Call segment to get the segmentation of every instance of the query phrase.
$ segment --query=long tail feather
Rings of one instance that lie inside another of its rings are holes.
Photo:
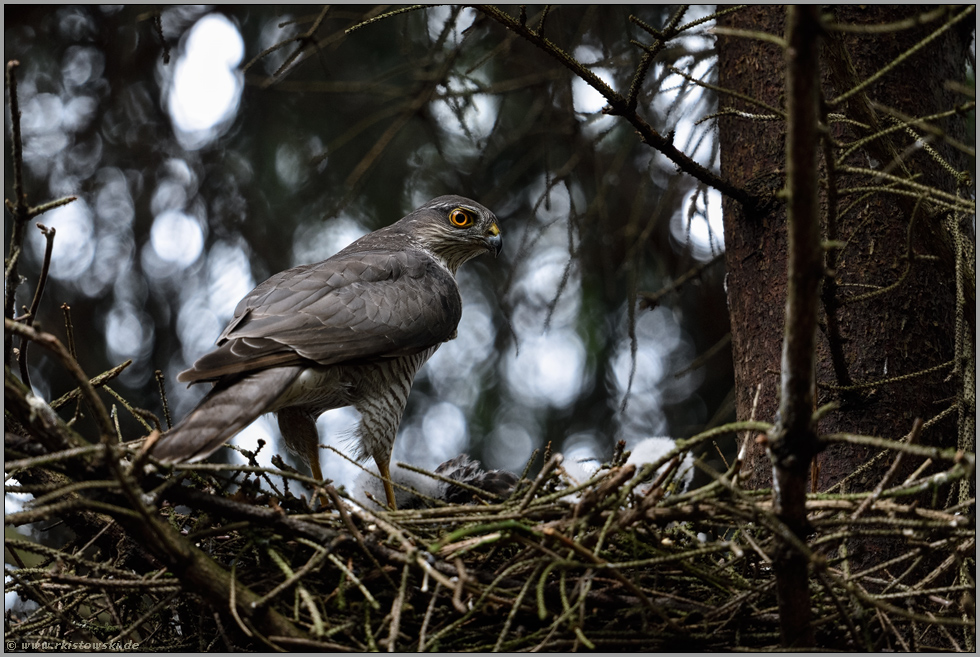
[[[235,434],[247,426],[264,413],[269,411],[274,403],[293,382],[303,370],[302,366],[267,368],[230,383],[219,382],[187,417],[160,438],[150,451],[154,457],[165,462],[189,462],[201,460],[209,456]]]

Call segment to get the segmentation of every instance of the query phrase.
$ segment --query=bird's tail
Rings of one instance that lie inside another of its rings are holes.
[[[268,410],[303,370],[302,366],[268,368],[229,382],[218,382],[192,412],[173,428],[161,436],[151,449],[151,456],[168,463],[197,461],[208,457],[236,433],[247,426]]]

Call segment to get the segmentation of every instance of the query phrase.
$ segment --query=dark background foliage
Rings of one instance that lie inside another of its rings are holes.
[[[720,215],[706,223],[707,192],[638,140],[629,124],[582,104],[584,84],[551,58],[471,9],[441,7],[403,13],[344,32],[380,11],[355,6],[244,6],[144,8],[6,6],[5,58],[18,60],[29,203],[73,194],[79,201],[40,220],[58,228],[51,276],[37,322],[41,327],[64,337],[63,302],[69,305],[80,362],[90,376],[132,359],[113,387],[124,398],[163,417],[154,370],[161,369],[176,422],[205,391],[175,386],[175,375],[208,349],[240,298],[256,283],[289,266],[326,257],[363,232],[388,224],[431,197],[454,192],[479,200],[499,215],[506,245],[501,259],[470,262],[460,274],[465,306],[459,339],[443,347],[417,380],[394,457],[428,467],[463,450],[496,467],[520,468],[534,448],[545,446],[582,456],[608,457],[617,439],[656,435],[687,436],[724,416],[732,377],[721,263],[717,261],[652,309],[637,310],[637,292],[655,292],[675,277],[710,260],[721,250]],[[219,13],[239,32],[244,45],[241,102],[209,132],[184,133],[167,105],[197,21]],[[651,38],[630,16],[661,26],[675,9],[658,6],[557,7],[544,17],[547,37],[624,90],[643,52],[630,39],[649,44]],[[692,124],[713,109],[712,97],[658,63],[637,98],[648,122],[665,134],[677,129],[677,146],[716,167],[711,122]],[[711,37],[676,40],[660,59],[710,80],[714,75]],[[61,370],[35,349],[31,364],[36,390],[49,400],[74,387]],[[40,265],[44,238],[33,233],[21,272],[18,306],[29,303]],[[324,441],[350,426],[350,416],[320,422]],[[127,440],[146,433],[127,413],[119,416]],[[542,22],[541,8],[527,8],[528,25]],[[12,198],[10,166],[5,168],[5,195]],[[718,345],[705,362],[694,359]],[[695,8],[685,22],[705,13]]]

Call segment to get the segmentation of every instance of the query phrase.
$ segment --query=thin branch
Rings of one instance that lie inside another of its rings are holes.
[[[871,100],[870,105],[872,109],[891,115],[896,122],[893,126],[881,129],[877,132],[847,144],[847,149],[837,159],[837,164],[843,164],[852,153],[871,141],[882,138],[888,134],[913,126],[919,127],[937,137],[942,139],[958,150],[972,157],[976,157],[976,150],[953,139],[938,127],[932,125],[931,122],[953,116],[967,116],[970,111],[975,110],[976,106],[975,101],[970,101],[949,110],[918,118],[910,117],[895,109]],[[867,126],[858,124],[866,130],[871,129]]]
[[[235,614],[254,623],[268,634],[289,636],[300,639],[309,639],[308,634],[300,629],[274,609],[256,608],[261,597],[236,581],[233,567],[230,573],[163,521],[144,504],[142,492],[122,469],[116,459],[108,458],[107,462],[121,484],[130,502],[137,510],[140,516],[138,520],[128,516],[121,516],[116,519],[136,536],[168,566],[187,588],[199,593],[217,605],[230,604]]]
[[[837,294],[837,273],[839,249],[831,245],[825,250],[825,274],[821,291],[821,300],[823,304],[826,320],[826,333],[832,364],[838,384],[845,387],[852,384],[844,349],[838,313],[840,303]],[[838,222],[839,216],[836,163],[829,131],[828,115],[826,105],[822,103],[820,108],[823,131],[821,142],[827,185],[827,193],[826,244],[833,245],[837,243],[839,235]]]
[[[805,535],[807,474],[818,444],[811,417],[814,401],[815,347],[819,288],[823,273],[823,252],[821,247],[817,167],[820,95],[818,40],[819,6],[790,6],[787,13],[786,90],[788,112],[787,125],[787,182],[788,274],[779,413],[777,423],[770,435],[768,449],[773,465],[774,511],[795,540],[785,539],[774,563],[783,647],[813,646],[815,641],[811,619],[807,568],[810,562],[795,543]]]
[[[61,305],[65,321],[67,347],[70,355],[77,360],[77,354],[75,346],[73,325],[71,320],[70,307],[66,302]]]
[[[50,264],[54,238],[57,231],[53,228],[49,229],[41,224],[36,224],[46,239],[46,246],[41,271],[31,305],[24,320],[27,326],[33,326],[48,275]],[[22,337],[18,357],[21,378],[27,386],[32,389],[27,365],[28,341]]]
[[[752,204],[752,198],[747,192],[702,166],[674,146],[672,138],[663,136],[634,111],[630,109],[626,99],[614,91],[594,73],[549,40],[532,31],[498,7],[490,5],[475,5],[480,11],[545,52],[600,93],[610,105],[603,111],[608,114],[623,117],[637,130],[643,142],[658,150],[681,170],[700,181],[745,205]]]
[[[172,418],[166,393],[164,373],[160,370],[155,370],[154,375],[157,383],[163,409],[166,426],[168,430],[173,427]]]
[[[764,32],[718,26],[709,30],[715,34],[738,38],[746,38],[774,44],[785,50],[787,46],[786,40],[776,35]]]
[[[36,317],[47,278],[50,265],[53,243],[56,232],[54,228],[48,228],[38,222],[37,226],[46,239],[46,244],[42,267],[35,293],[26,321],[28,326],[33,326],[35,317]]]
[[[851,515],[851,519],[855,520],[861,516],[881,495],[887,485],[897,472],[904,457],[904,452],[899,452],[896,456],[892,464],[871,493]],[[909,439],[908,444],[913,444],[917,439],[922,429],[924,423],[921,418],[916,418],[913,424]]]
[[[346,29],[344,33],[349,34],[354,31],[381,20],[397,15],[421,9],[426,9],[428,5],[413,5],[409,6],[401,7],[397,9],[371,18],[356,24]]]
[[[640,309],[649,309],[656,308],[664,296],[679,289],[689,282],[701,276],[702,273],[716,264],[723,261],[724,257],[724,253],[720,253],[707,262],[700,263],[670,282],[658,291],[654,293],[641,292],[637,295],[640,299]]]
[[[828,101],[828,106],[835,106],[839,105],[854,95],[862,92],[871,85],[877,82],[889,72],[937,38],[957,23],[976,10],[976,5],[969,5],[964,11],[952,17],[942,26],[918,42],[868,78],[832,100]]]
[[[897,176],[879,170],[848,166],[842,166],[838,169],[843,173],[866,175],[876,180],[885,180],[903,185],[920,194],[925,194],[936,198],[945,200],[954,207],[973,213],[977,210],[975,200],[962,198],[950,193],[916,182],[910,178]]]
[[[291,40],[299,43],[299,46],[294,52],[288,56],[279,68],[274,72],[272,77],[275,78],[283,74],[288,67],[301,55],[307,44],[316,45],[315,36],[331,5],[325,5],[317,17],[308,31]],[[249,65],[261,57],[275,49],[275,46],[255,57]]]
[[[874,24],[859,24],[825,23],[823,27],[826,31],[835,31],[862,34],[866,35],[890,33],[912,28],[932,22],[946,15],[951,9],[946,6],[941,6],[931,11],[902,20],[890,23]]]
[[[18,271],[18,265],[26,233],[26,225],[29,218],[29,210],[23,188],[23,147],[20,123],[21,115],[17,90],[17,80],[15,72],[20,63],[16,60],[10,60],[6,67],[6,79],[8,94],[8,104],[10,109],[13,187],[14,200],[7,199],[5,205],[13,216],[9,249],[5,262],[5,289],[4,318],[12,320],[14,316],[16,290],[21,281]],[[11,335],[5,331],[4,342],[4,365],[12,366],[12,353],[13,345]]]
[[[626,99],[627,106],[630,111],[635,111],[641,86],[649,68],[654,59],[666,46],[668,42],[678,34],[677,26],[688,9],[688,5],[681,5],[677,9],[662,32],[654,30],[631,14],[630,20],[644,28],[656,37],[654,43],[645,48],[645,52],[634,74]]]
[[[786,113],[782,110],[772,106],[748,95],[705,82],[688,74],[673,66],[668,66],[668,69],[675,74],[684,78],[705,89],[740,99],[750,104],[755,105],[772,112],[772,115],[758,115],[746,114],[746,118],[761,118],[767,120],[772,120],[776,118],[785,119]],[[742,115],[743,113],[732,110],[728,113],[733,113],[737,115]]]
[[[95,416],[103,441],[111,443],[116,442],[115,431],[106,409],[89,380],[77,362],[57,338],[50,334],[38,331],[27,325],[4,318],[5,333],[15,334],[39,344],[54,353],[57,358],[79,384],[83,397],[87,401]]]
[[[128,360],[96,376],[92,377],[89,381],[93,388],[99,388],[123,373],[126,368],[133,364],[133,360]],[[82,393],[80,388],[76,388],[54,400],[51,404],[51,408],[58,409],[74,399],[80,398]]]

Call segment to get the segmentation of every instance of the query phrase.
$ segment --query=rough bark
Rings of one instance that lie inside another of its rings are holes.
[[[847,390],[839,389],[914,373],[954,360],[955,283],[953,250],[941,216],[912,198],[876,193],[855,204],[858,194],[841,194],[833,205],[836,236],[827,234],[828,205],[826,183],[822,181],[823,237],[847,242],[845,247],[832,254],[831,296],[824,295],[817,341],[816,407],[836,401],[840,408],[823,416],[819,425],[820,433],[844,432],[900,439],[909,434],[916,418],[927,420],[921,442],[942,446],[956,445],[955,412],[939,422],[927,422],[952,405],[959,386],[948,367],[904,381]],[[757,387],[761,387],[754,419],[774,420],[779,402],[779,375],[786,292],[786,207],[777,194],[785,183],[785,121],[760,121],[728,116],[720,120],[722,175],[746,187],[759,198],[754,207],[725,198],[725,230],[738,418],[749,419]],[[964,31],[953,27],[878,81],[829,111],[849,115],[870,127],[833,123],[830,132],[840,142],[850,142],[891,124],[881,106],[893,107],[907,116],[924,116],[954,107],[960,99],[947,89],[946,80],[961,80],[968,38]],[[918,27],[876,35],[829,33],[822,53],[821,74],[824,99],[833,99],[875,73],[938,28],[942,20]],[[718,42],[720,84],[777,108],[784,108],[783,51],[777,44],[722,35]],[[923,182],[955,194],[955,179],[920,151],[910,152],[907,132],[896,132],[854,152],[843,165],[889,171],[898,176],[921,174]],[[878,450],[838,444],[817,455],[812,476],[816,490],[826,490],[844,480],[847,491],[872,490],[892,463],[885,458],[869,464]],[[868,6],[835,8],[834,20],[841,23],[882,24],[922,13],[921,7]],[[724,26],[783,35],[784,7],[754,7],[728,15]],[[764,441],[749,443],[747,466],[748,485],[761,489],[772,484],[772,472]],[[902,283],[890,292],[860,301],[848,301],[859,294],[900,281],[906,268],[909,243],[915,256]],[[875,183],[870,177],[836,172],[837,191]],[[869,540],[864,546],[873,562],[888,557],[888,545]],[[720,105],[758,114],[770,112],[729,96]],[[936,122],[954,138],[962,133],[962,117],[956,116]],[[935,148],[957,168],[964,169],[954,150],[939,142]],[[893,480],[901,480],[920,464],[907,458]]]

